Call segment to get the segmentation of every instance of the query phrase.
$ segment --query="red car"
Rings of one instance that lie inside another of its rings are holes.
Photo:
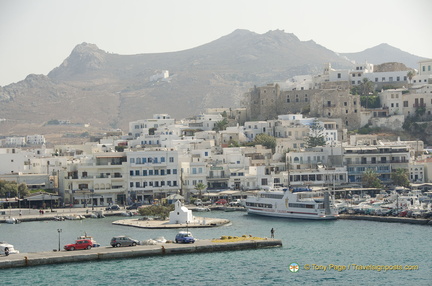
[[[216,201],[216,204],[224,205],[227,204],[227,200],[223,199],[218,199],[220,200]]]
[[[93,245],[93,243],[91,240],[87,239],[82,239],[78,240],[75,240],[77,241],[73,244],[68,244],[64,246],[64,249],[68,251],[70,250],[70,251],[82,249],[91,249]]]

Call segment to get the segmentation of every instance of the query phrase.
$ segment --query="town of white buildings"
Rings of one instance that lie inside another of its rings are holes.
[[[1,140],[0,157],[0,179],[24,183],[31,188],[53,190],[61,197],[60,204],[80,207],[90,205],[128,204],[134,201],[150,201],[165,198],[171,194],[183,194],[188,201],[197,192],[196,187],[199,183],[205,184],[205,193],[216,193],[253,190],[274,186],[300,186],[342,188],[361,186],[363,172],[368,169],[374,170],[384,184],[391,184],[391,171],[400,168],[407,170],[412,183],[432,182],[432,159],[425,155],[423,141],[382,141],[375,135],[349,135],[348,131],[368,124],[400,130],[406,117],[414,114],[417,107],[424,107],[427,115],[432,113],[432,60],[420,62],[417,74],[407,79],[407,71],[374,72],[371,64],[358,65],[354,70],[333,70],[330,65],[326,66],[322,74],[317,76],[298,76],[285,82],[254,89],[249,93],[250,106],[242,108],[215,108],[188,119],[177,120],[166,114],[155,114],[153,118],[137,120],[129,123],[128,133],[112,132],[98,142],[90,142],[80,145],[58,145],[46,149],[44,136],[9,137]],[[382,106],[377,110],[362,108],[358,96],[344,94],[345,86],[359,85],[364,77],[375,83],[396,83],[398,88],[383,90],[379,93]],[[311,134],[311,126],[316,121],[321,127],[326,146],[307,148],[305,139]],[[261,145],[249,146],[260,133],[277,138],[274,150],[268,149]],[[300,112],[305,105],[310,103],[310,113],[313,117],[304,117]],[[275,108],[272,99],[283,101],[288,107]],[[217,125],[225,119],[229,123],[226,129],[217,131]],[[289,112],[291,108],[297,108],[296,112]]]

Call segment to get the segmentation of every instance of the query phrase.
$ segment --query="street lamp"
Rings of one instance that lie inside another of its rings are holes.
[[[60,251],[60,235],[62,231],[62,229],[57,229],[59,237],[58,238],[58,251]]]

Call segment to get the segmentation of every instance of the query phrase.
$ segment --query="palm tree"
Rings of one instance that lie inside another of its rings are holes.
[[[363,187],[368,188],[382,188],[381,180],[378,177],[378,175],[373,169],[369,168],[363,173],[362,179],[362,183]]]
[[[411,71],[408,71],[407,76],[409,80],[409,83],[411,83],[412,79],[416,74],[417,73],[413,70],[409,70]]]
[[[362,83],[360,83],[359,87],[359,91],[360,95],[366,96],[366,108],[368,107],[368,103],[369,95],[372,91],[373,93],[373,84],[369,79],[365,78],[363,78]]]
[[[195,184],[195,190],[199,191],[199,198],[202,199],[202,191],[207,188],[205,184],[204,186],[204,184],[200,182],[200,184],[199,182],[196,186]]]

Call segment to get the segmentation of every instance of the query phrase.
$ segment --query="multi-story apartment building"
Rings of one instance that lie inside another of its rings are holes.
[[[45,137],[42,135],[27,135],[26,138],[26,143],[30,145],[40,145],[45,144]]]
[[[128,201],[144,201],[152,199],[159,199],[164,198],[170,194],[175,194],[180,193],[181,185],[181,162],[186,159],[181,155],[179,151],[172,149],[160,148],[151,148],[153,149],[126,151],[128,176],[127,177],[127,187]]]
[[[6,137],[4,141],[4,146],[7,147],[21,147],[26,145],[26,138],[24,137]]]
[[[150,130],[157,129],[162,126],[173,125],[174,125],[176,119],[172,119],[169,114],[154,114],[152,119],[145,119],[141,120],[133,121],[129,123],[129,135],[133,136],[133,138],[136,138],[143,135],[152,135]]]
[[[350,183],[361,183],[363,174],[367,169],[371,169],[376,172],[383,183],[391,183],[391,174],[392,170],[400,168],[404,169],[408,169],[410,158],[410,149],[406,146],[395,145],[389,146],[378,146],[366,146],[344,147],[344,164],[347,168],[348,172],[348,179]]]
[[[80,207],[97,206],[103,206],[116,203],[125,204],[126,202],[127,189],[125,177],[127,170],[126,160],[127,160],[126,154],[122,152],[106,152],[102,153],[97,153],[81,158],[74,163],[70,164],[69,169],[62,178],[63,179],[65,203]]]

